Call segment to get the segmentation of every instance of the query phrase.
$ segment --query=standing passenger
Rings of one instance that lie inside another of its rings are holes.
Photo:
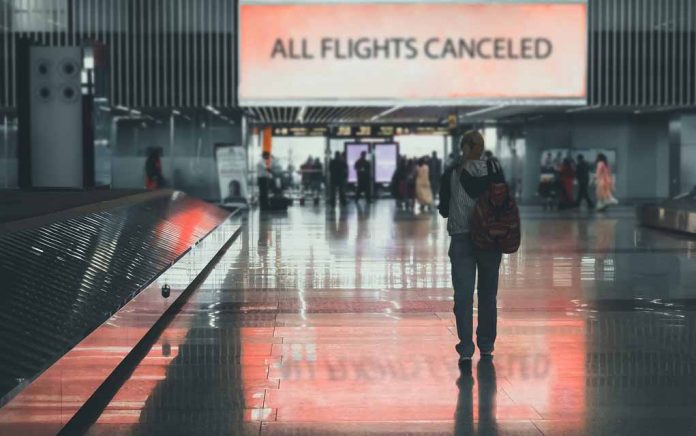
[[[442,173],[442,161],[438,157],[437,152],[433,151],[429,163],[429,175],[433,198],[435,198],[439,191],[439,185]]]
[[[407,178],[406,182],[407,190],[407,208],[412,211],[415,205],[416,193],[416,187],[417,167],[415,159],[409,159],[407,163]]]
[[[338,195],[341,206],[346,204],[345,191],[345,181],[347,178],[348,168],[347,164],[342,157],[341,153],[337,151],[329,164],[330,178],[330,204],[335,205],[337,193]]]
[[[446,172],[442,179],[440,195],[440,214],[448,219],[447,226],[451,239],[449,252],[454,290],[454,311],[459,342],[456,347],[459,357],[459,363],[463,366],[470,365],[475,349],[472,339],[473,333],[473,295],[478,271],[478,326],[476,332],[476,341],[482,357],[492,357],[497,333],[497,298],[499,270],[502,256],[501,251],[483,251],[474,245],[471,238],[471,221],[478,197],[494,182],[500,182],[504,180],[500,163],[496,160],[492,160],[488,163],[482,159],[484,148],[484,138],[478,131],[468,131],[463,136],[460,143],[463,158],[455,168]]]
[[[306,162],[300,166],[301,178],[302,182],[303,196],[304,196],[306,192],[310,191],[312,183],[313,165],[314,163],[312,156],[309,156]]]
[[[273,181],[272,173],[269,168],[270,152],[263,152],[261,160],[257,163],[257,179],[259,190],[259,206],[261,210],[266,210],[270,207],[269,198],[269,192],[270,186]]]
[[[357,180],[356,203],[360,198],[362,193],[365,194],[367,202],[371,203],[371,167],[370,162],[366,159],[367,153],[363,151],[360,157],[356,162],[354,166],[357,174]]]
[[[312,181],[312,187],[314,194],[315,203],[317,203],[320,197],[322,186],[324,182],[324,176],[323,165],[320,159],[316,158],[312,166],[312,170],[313,172],[311,177]]]
[[[580,207],[583,200],[585,200],[589,209],[594,207],[593,203],[590,197],[588,188],[590,179],[590,167],[582,154],[577,155],[576,177],[579,187],[578,196],[576,206]]]
[[[164,178],[162,173],[161,156],[162,152],[160,148],[153,148],[149,150],[145,165],[145,185],[148,190],[156,190],[162,188],[164,185]]]
[[[407,171],[407,159],[404,157],[400,157],[397,167],[393,175],[391,183],[391,190],[392,194],[396,200],[397,209],[400,210],[406,208],[408,197],[408,185],[407,180],[408,176]]]
[[[559,182],[562,195],[561,196],[561,202],[560,206],[563,208],[569,208],[575,205],[573,194],[574,188],[575,172],[570,158],[565,158],[562,163],[559,172]]]

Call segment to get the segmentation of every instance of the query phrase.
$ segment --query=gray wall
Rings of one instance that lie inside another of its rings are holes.
[[[527,201],[534,200],[539,179],[541,158],[545,150],[556,148],[576,148],[580,149],[595,148],[615,149],[616,153],[616,194],[619,200],[648,199],[668,196],[668,119],[664,117],[636,116],[618,116],[604,115],[595,117],[580,117],[563,120],[543,121],[529,124],[526,128],[526,153],[524,179],[523,199]]]

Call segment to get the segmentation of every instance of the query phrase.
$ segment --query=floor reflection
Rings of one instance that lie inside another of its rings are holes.
[[[464,365],[460,370],[460,376],[457,382],[459,393],[455,414],[454,434],[459,435],[471,435],[475,434],[488,435],[498,435],[496,398],[497,394],[497,382],[495,366],[492,358],[483,358],[477,363],[476,378],[478,400],[477,415],[474,414],[474,379],[472,375],[472,369],[470,365]],[[477,421],[479,426],[474,426]]]
[[[688,434],[695,423],[691,410],[696,410],[696,280],[692,241],[636,227],[632,210],[619,208],[600,216],[577,212],[543,213],[536,209],[523,209],[524,240],[519,254],[504,257],[499,296],[499,340],[494,361],[474,359],[472,371],[461,373],[452,348],[456,343],[445,223],[434,214],[396,212],[391,202],[381,201],[372,205],[331,209],[294,207],[287,214],[262,216],[252,212],[237,251],[228,253],[182,312],[120,397],[111,404],[93,432],[178,432],[228,434],[455,434],[652,434],[659,422],[675,433]]]

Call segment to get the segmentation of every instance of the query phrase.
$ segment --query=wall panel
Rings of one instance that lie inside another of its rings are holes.
[[[17,38],[30,38],[38,44],[63,46],[74,45],[96,41],[105,45],[111,73],[109,79],[111,104],[137,108],[218,106],[230,107],[235,105],[236,76],[234,60],[237,1],[231,0],[0,0],[0,108],[14,108],[16,104],[16,79],[14,71],[14,49]]]

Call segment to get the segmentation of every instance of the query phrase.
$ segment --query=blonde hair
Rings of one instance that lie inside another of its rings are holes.
[[[471,150],[480,149],[482,154],[485,147],[485,142],[483,137],[480,132],[474,130],[470,130],[464,133],[460,141],[460,149],[462,153],[465,158],[470,154]]]

